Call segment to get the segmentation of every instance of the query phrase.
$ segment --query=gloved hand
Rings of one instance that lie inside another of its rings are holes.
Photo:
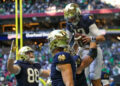
[[[11,45],[11,49],[9,55],[9,59],[15,59],[15,55],[16,47],[14,44],[14,40],[13,40]]]

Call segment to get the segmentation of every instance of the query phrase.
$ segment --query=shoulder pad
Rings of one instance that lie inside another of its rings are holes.
[[[83,19],[86,20],[94,20],[94,16],[90,14],[85,14],[87,15],[83,15]]]

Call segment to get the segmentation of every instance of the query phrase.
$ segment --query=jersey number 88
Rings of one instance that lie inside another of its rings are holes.
[[[28,75],[28,79],[27,77],[29,83],[34,83],[34,82],[38,83],[39,81],[39,73],[38,69],[36,69],[28,68],[27,71]]]

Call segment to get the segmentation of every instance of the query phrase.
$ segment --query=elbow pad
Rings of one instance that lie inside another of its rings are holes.
[[[95,59],[97,56],[97,49],[95,48],[91,48],[89,51],[88,55],[92,58]]]

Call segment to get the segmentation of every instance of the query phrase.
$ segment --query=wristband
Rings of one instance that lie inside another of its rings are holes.
[[[96,37],[92,36],[91,38],[91,42],[96,42]]]

